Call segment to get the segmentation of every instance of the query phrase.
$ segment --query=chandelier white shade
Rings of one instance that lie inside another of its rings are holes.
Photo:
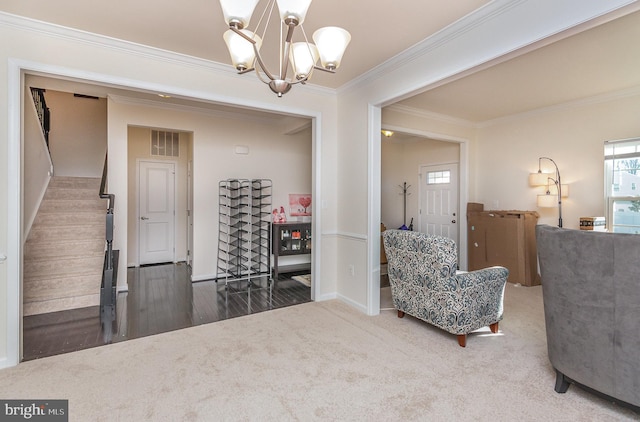
[[[246,30],[259,0],[220,0],[224,18],[229,28],[223,36],[228,48],[233,66],[242,74],[255,70],[260,80],[269,85],[272,91],[280,97],[291,89],[292,84],[304,83],[310,79],[315,69],[326,71],[332,73],[339,67],[346,49],[351,39],[349,32],[341,28],[332,26],[318,29],[313,35],[314,44],[310,43],[302,25],[312,0],[266,0],[266,6],[254,31]],[[280,47],[279,68],[277,72],[269,71],[259,53],[276,4],[279,10],[280,26]],[[295,28],[300,28],[300,41],[293,42]],[[286,76],[291,68],[290,77]],[[261,36],[257,35],[261,28]],[[321,66],[316,64],[320,61]]]
[[[327,69],[336,69],[339,67],[343,54],[351,39],[351,35],[344,29],[337,27],[323,27],[314,32],[313,39],[318,49],[322,66]]]
[[[307,12],[312,0],[277,0],[278,7],[281,21],[285,23],[290,19],[296,20],[298,25],[302,24],[306,16]]]
[[[255,52],[252,43],[247,42],[247,40],[232,30],[227,30],[223,35],[223,37],[230,53],[233,66],[239,70],[245,70],[252,67],[255,60]],[[258,49],[261,47],[262,39],[250,31],[243,29],[239,30],[248,37],[254,40]]]
[[[308,77],[312,71],[319,57],[318,48],[313,44],[309,44],[305,42],[297,42],[292,44],[290,57],[290,61],[297,79],[300,80]]]
[[[228,25],[235,24],[241,29],[248,26],[252,15],[259,0],[219,0],[222,8],[225,21]]]

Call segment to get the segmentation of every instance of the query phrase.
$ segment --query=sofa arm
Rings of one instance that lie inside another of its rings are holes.
[[[501,317],[503,306],[504,291],[509,272],[506,268],[496,266],[461,274],[457,274],[450,283],[450,293],[455,295],[461,299],[467,297],[478,307],[484,309],[482,313],[497,315]]]
[[[464,288],[479,284],[491,283],[506,284],[509,273],[507,268],[499,266],[495,266],[469,272],[457,272],[454,277],[457,281],[457,285]]]

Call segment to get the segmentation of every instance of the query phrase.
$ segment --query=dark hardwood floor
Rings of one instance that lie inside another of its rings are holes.
[[[65,353],[198,325],[294,305],[311,301],[311,289],[290,277],[297,273],[281,274],[274,287],[269,289],[266,277],[252,280],[252,287],[248,290],[246,281],[229,283],[229,289],[224,289],[224,282],[206,281],[191,283],[190,270],[187,265],[179,263],[127,269],[129,290],[118,295],[115,321],[101,324],[99,306],[24,317],[23,322],[23,361]]]

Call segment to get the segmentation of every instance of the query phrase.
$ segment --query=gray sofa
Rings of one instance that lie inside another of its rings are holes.
[[[640,235],[562,229],[539,224],[536,228],[537,245],[541,275],[549,359],[557,374],[555,390],[560,393],[566,392],[570,383],[576,383],[609,397],[623,405],[629,405],[638,411],[640,404]]]

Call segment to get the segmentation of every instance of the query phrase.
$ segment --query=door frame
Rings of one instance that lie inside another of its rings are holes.
[[[380,311],[380,244],[379,240],[380,230],[381,184],[381,140],[382,118],[382,105],[369,104],[368,117],[368,134],[369,138],[368,159],[368,240],[368,252],[367,297],[367,315],[378,315]],[[458,143],[460,147],[459,156],[459,207],[464,208],[468,202],[469,182],[469,139],[404,127],[384,124],[384,128],[389,130],[396,131],[441,141]],[[460,269],[466,269],[468,264],[467,243],[467,222],[466,217],[460,219],[459,232],[460,242],[458,246]]]
[[[193,157],[189,157],[187,164],[187,214],[186,218],[187,222],[186,233],[187,240],[186,263],[191,269],[193,256],[193,220],[194,216],[193,197],[194,182],[193,177]]]
[[[140,162],[163,163],[161,164],[169,163],[173,164],[174,168],[173,187],[174,194],[173,197],[174,204],[173,223],[173,247],[172,262],[176,263],[176,250],[177,228],[176,222],[177,198],[177,175],[176,175],[179,164],[177,160],[168,159],[166,160],[159,160],[151,158],[137,158],[136,162],[136,238],[135,245],[136,243],[136,259],[135,266],[139,268],[140,264],[140,207]]]

